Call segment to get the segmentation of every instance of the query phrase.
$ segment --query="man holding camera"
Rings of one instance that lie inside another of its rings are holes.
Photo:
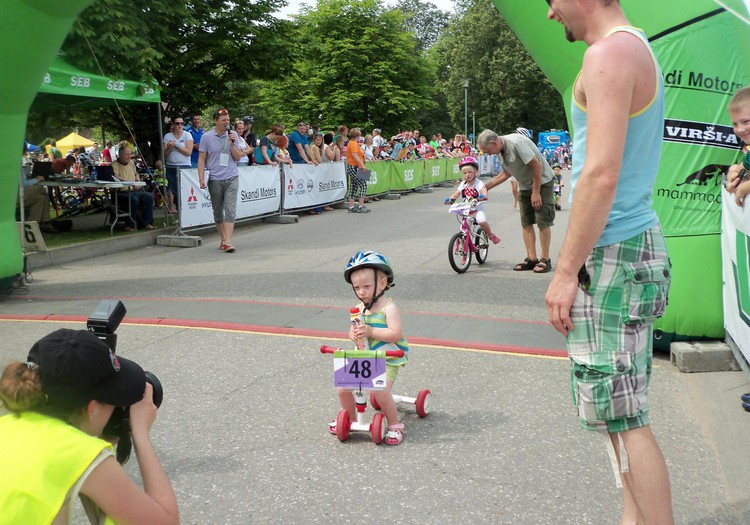
[[[237,143],[238,137],[237,133],[231,129],[230,117],[227,109],[220,109],[213,113],[215,128],[204,133],[199,148],[198,168],[199,184],[202,189],[208,188],[212,204],[215,223],[221,238],[219,249],[228,253],[233,253],[235,249],[231,242],[236,216],[236,208],[238,188],[238,175],[237,162],[245,155],[239,148]]]

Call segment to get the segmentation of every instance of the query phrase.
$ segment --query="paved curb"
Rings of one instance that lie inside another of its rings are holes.
[[[158,237],[164,235],[165,229],[139,232],[130,235],[114,238],[75,244],[52,249],[46,252],[34,252],[27,255],[29,265],[32,271],[38,269],[65,264],[89,258],[155,245]]]
[[[736,371],[741,370],[729,345],[722,341],[708,341],[706,342],[678,342],[670,344],[670,361],[682,372],[703,372]]]

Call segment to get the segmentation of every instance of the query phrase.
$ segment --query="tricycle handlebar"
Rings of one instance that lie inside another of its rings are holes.
[[[339,350],[343,350],[345,349],[331,347],[323,344],[320,348],[320,352],[326,354],[331,354]],[[384,354],[388,357],[404,357],[404,351],[400,350],[387,350]]]

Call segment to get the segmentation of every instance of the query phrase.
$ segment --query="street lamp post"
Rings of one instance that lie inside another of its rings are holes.
[[[465,102],[465,119],[464,136],[468,136],[468,94],[469,80],[465,78],[464,82]]]
[[[472,140],[475,145],[476,145],[476,124],[475,113],[473,110],[472,114],[473,128],[472,134],[473,138]]]

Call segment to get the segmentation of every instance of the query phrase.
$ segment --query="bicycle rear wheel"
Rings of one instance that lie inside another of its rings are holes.
[[[485,263],[487,259],[488,252],[489,246],[489,240],[486,232],[480,228],[476,234],[475,241],[475,245],[477,249],[476,254],[476,260],[480,265]]]
[[[463,234],[459,232],[453,235],[450,240],[448,253],[450,266],[458,273],[465,273],[471,264],[471,253],[467,248],[467,244],[466,239]]]

